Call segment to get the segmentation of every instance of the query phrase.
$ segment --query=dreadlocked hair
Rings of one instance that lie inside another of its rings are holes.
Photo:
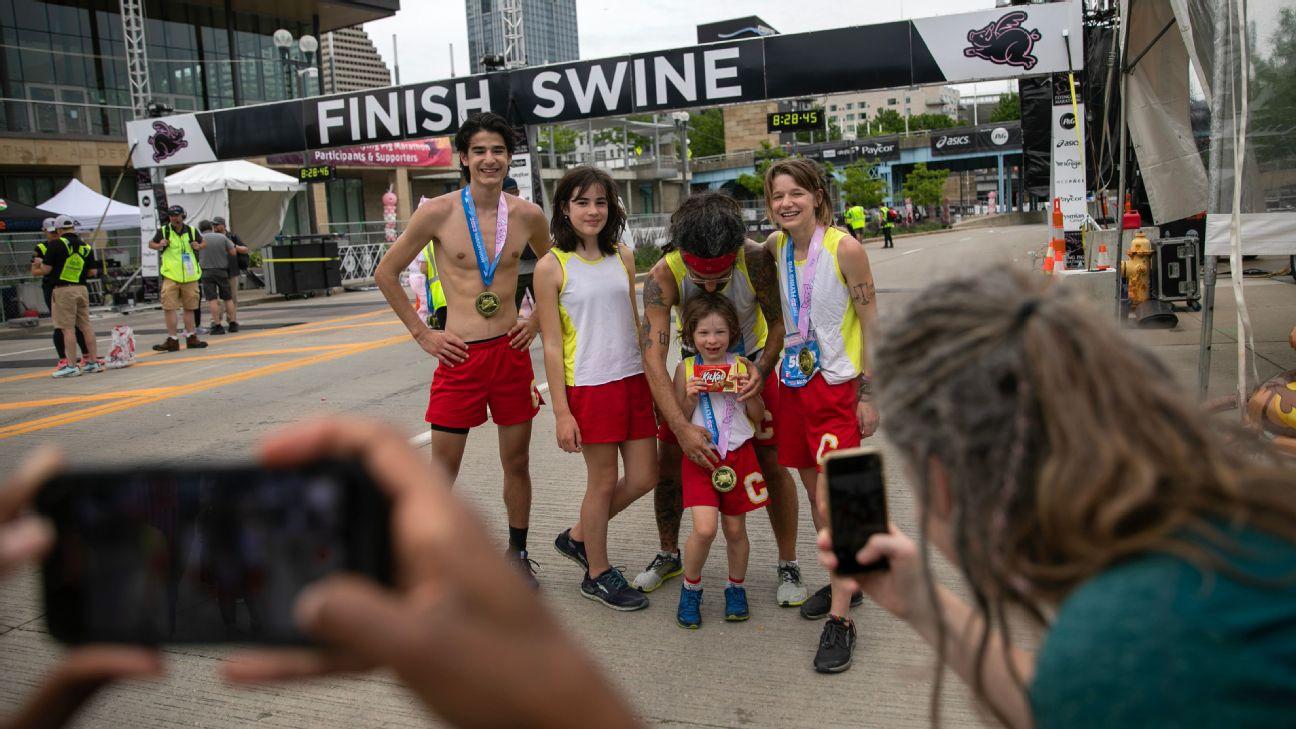
[[[873,357],[878,402],[888,434],[914,469],[916,495],[923,506],[919,537],[924,560],[928,559],[929,472],[933,458],[948,475],[954,560],[965,577],[982,618],[973,690],[985,700],[983,672],[991,631],[998,629],[1004,648],[1011,645],[1006,610],[1017,607],[1043,628],[1048,613],[1079,585],[1120,560],[1147,553],[1167,553],[1187,559],[1205,571],[1233,572],[1222,554],[1239,549],[1227,531],[1243,524],[1296,541],[1296,487],[1256,438],[1239,437],[1225,446],[1152,352],[1120,335],[1107,318],[1067,289],[1006,269],[989,269],[932,284],[880,331]],[[938,696],[943,678],[944,634],[937,639],[938,664],[930,709],[933,726],[939,723]],[[1008,669],[1024,692],[1024,682],[1011,664]],[[929,571],[928,594],[936,595]]]

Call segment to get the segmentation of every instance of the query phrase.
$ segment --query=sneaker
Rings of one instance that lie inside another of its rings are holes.
[[[725,588],[725,620],[731,622],[741,622],[749,619],[749,611],[745,587],[730,585]]]
[[[95,361],[83,363],[80,369],[84,373],[99,373],[105,371],[106,367],[104,360],[100,359],[96,359]]]
[[[66,360],[59,360],[57,367],[51,376],[54,378],[77,377],[82,373],[80,368]]]
[[[208,344],[198,339],[198,335],[197,333],[186,336],[186,349],[197,349],[206,348]]]
[[[210,331],[207,327],[199,326],[195,326],[195,334],[205,335],[210,333]]]
[[[554,545],[556,551],[579,565],[588,573],[588,562],[583,542],[579,543],[572,539],[570,535],[571,530],[568,529],[561,532],[555,540]]]
[[[826,623],[821,634],[820,643],[813,662],[814,670],[821,673],[838,673],[844,671],[851,667],[853,650],[856,642],[856,630],[852,621],[832,616]]]
[[[516,552],[510,550],[507,554],[508,558],[516,562],[524,578],[532,588],[539,588],[539,583],[535,576],[538,569],[538,563],[528,557],[528,551],[520,551]]]
[[[597,601],[612,609],[620,611],[635,611],[648,607],[648,600],[643,594],[629,586],[620,570],[616,568],[610,568],[596,578],[590,578],[587,573],[580,586],[581,593],[589,599]]]
[[[671,554],[658,552],[646,570],[635,577],[633,584],[635,588],[645,593],[654,591],[666,580],[683,573],[681,556],[679,552]]]
[[[702,622],[700,610],[704,592],[700,589],[696,590],[689,590],[682,583],[677,614],[677,623],[682,627],[688,629],[698,629]]]
[[[218,324],[214,324],[209,330],[209,335],[224,335],[226,331],[222,325]]]
[[[230,333],[237,333],[239,330],[239,326],[238,322],[232,321],[228,323],[227,331]]]
[[[811,620],[816,620],[829,615],[831,600],[831,585],[825,585],[801,605],[800,613],[803,618]],[[863,596],[861,592],[856,592],[851,596],[850,607],[857,607],[863,603]]]
[[[799,566],[794,564],[780,564],[776,569],[779,580],[779,584],[776,595],[777,604],[782,607],[790,607],[801,606],[807,601],[808,591],[803,582],[801,576]]]
[[[161,352],[175,352],[180,350],[179,341],[176,337],[169,337],[161,344],[153,345],[152,349]]]

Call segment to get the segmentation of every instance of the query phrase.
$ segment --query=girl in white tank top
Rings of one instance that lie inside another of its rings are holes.
[[[615,503],[618,511],[652,489],[657,481],[656,425],[638,337],[639,321],[634,299],[633,260],[630,250],[616,241],[624,228],[624,213],[607,172],[590,167],[578,167],[568,172],[554,189],[555,210],[550,224],[555,247],[536,264],[534,286],[550,400],[554,411],[557,442],[562,450],[583,455],[587,468],[586,493],[576,524],[558,536],[554,548],[584,569],[580,594],[616,610],[627,611],[647,608],[647,597],[628,585],[623,575],[608,564],[607,527]],[[618,456],[623,460],[625,478],[618,481]]]

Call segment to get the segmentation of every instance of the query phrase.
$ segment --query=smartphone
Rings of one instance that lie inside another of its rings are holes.
[[[889,568],[885,558],[866,564],[860,564],[855,557],[872,535],[888,531],[888,517],[881,453],[876,447],[866,446],[832,452],[826,456],[824,462],[827,484],[828,507],[833,546],[838,563],[836,572],[840,574],[855,574]]]
[[[71,644],[99,642],[139,644],[232,642],[299,645],[310,642],[293,624],[293,606],[302,588],[332,572],[355,572],[391,584],[390,508],[386,498],[358,462],[326,461],[295,469],[266,469],[255,466],[138,467],[116,470],[81,470],[62,473],[45,484],[37,496],[36,508],[54,523],[58,539],[43,565],[44,596],[49,631],[56,639]]]

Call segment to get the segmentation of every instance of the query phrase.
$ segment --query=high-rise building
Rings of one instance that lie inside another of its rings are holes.
[[[366,31],[359,27],[341,29],[325,34],[321,41],[323,79],[322,90],[326,93],[347,92],[388,86],[392,84],[391,73]]]
[[[576,5],[576,0],[517,0],[522,10],[526,65],[533,66],[579,59],[579,48]],[[466,8],[470,65],[474,73],[483,72],[481,59],[483,55],[504,54],[504,30],[500,7],[502,0],[465,0]]]

